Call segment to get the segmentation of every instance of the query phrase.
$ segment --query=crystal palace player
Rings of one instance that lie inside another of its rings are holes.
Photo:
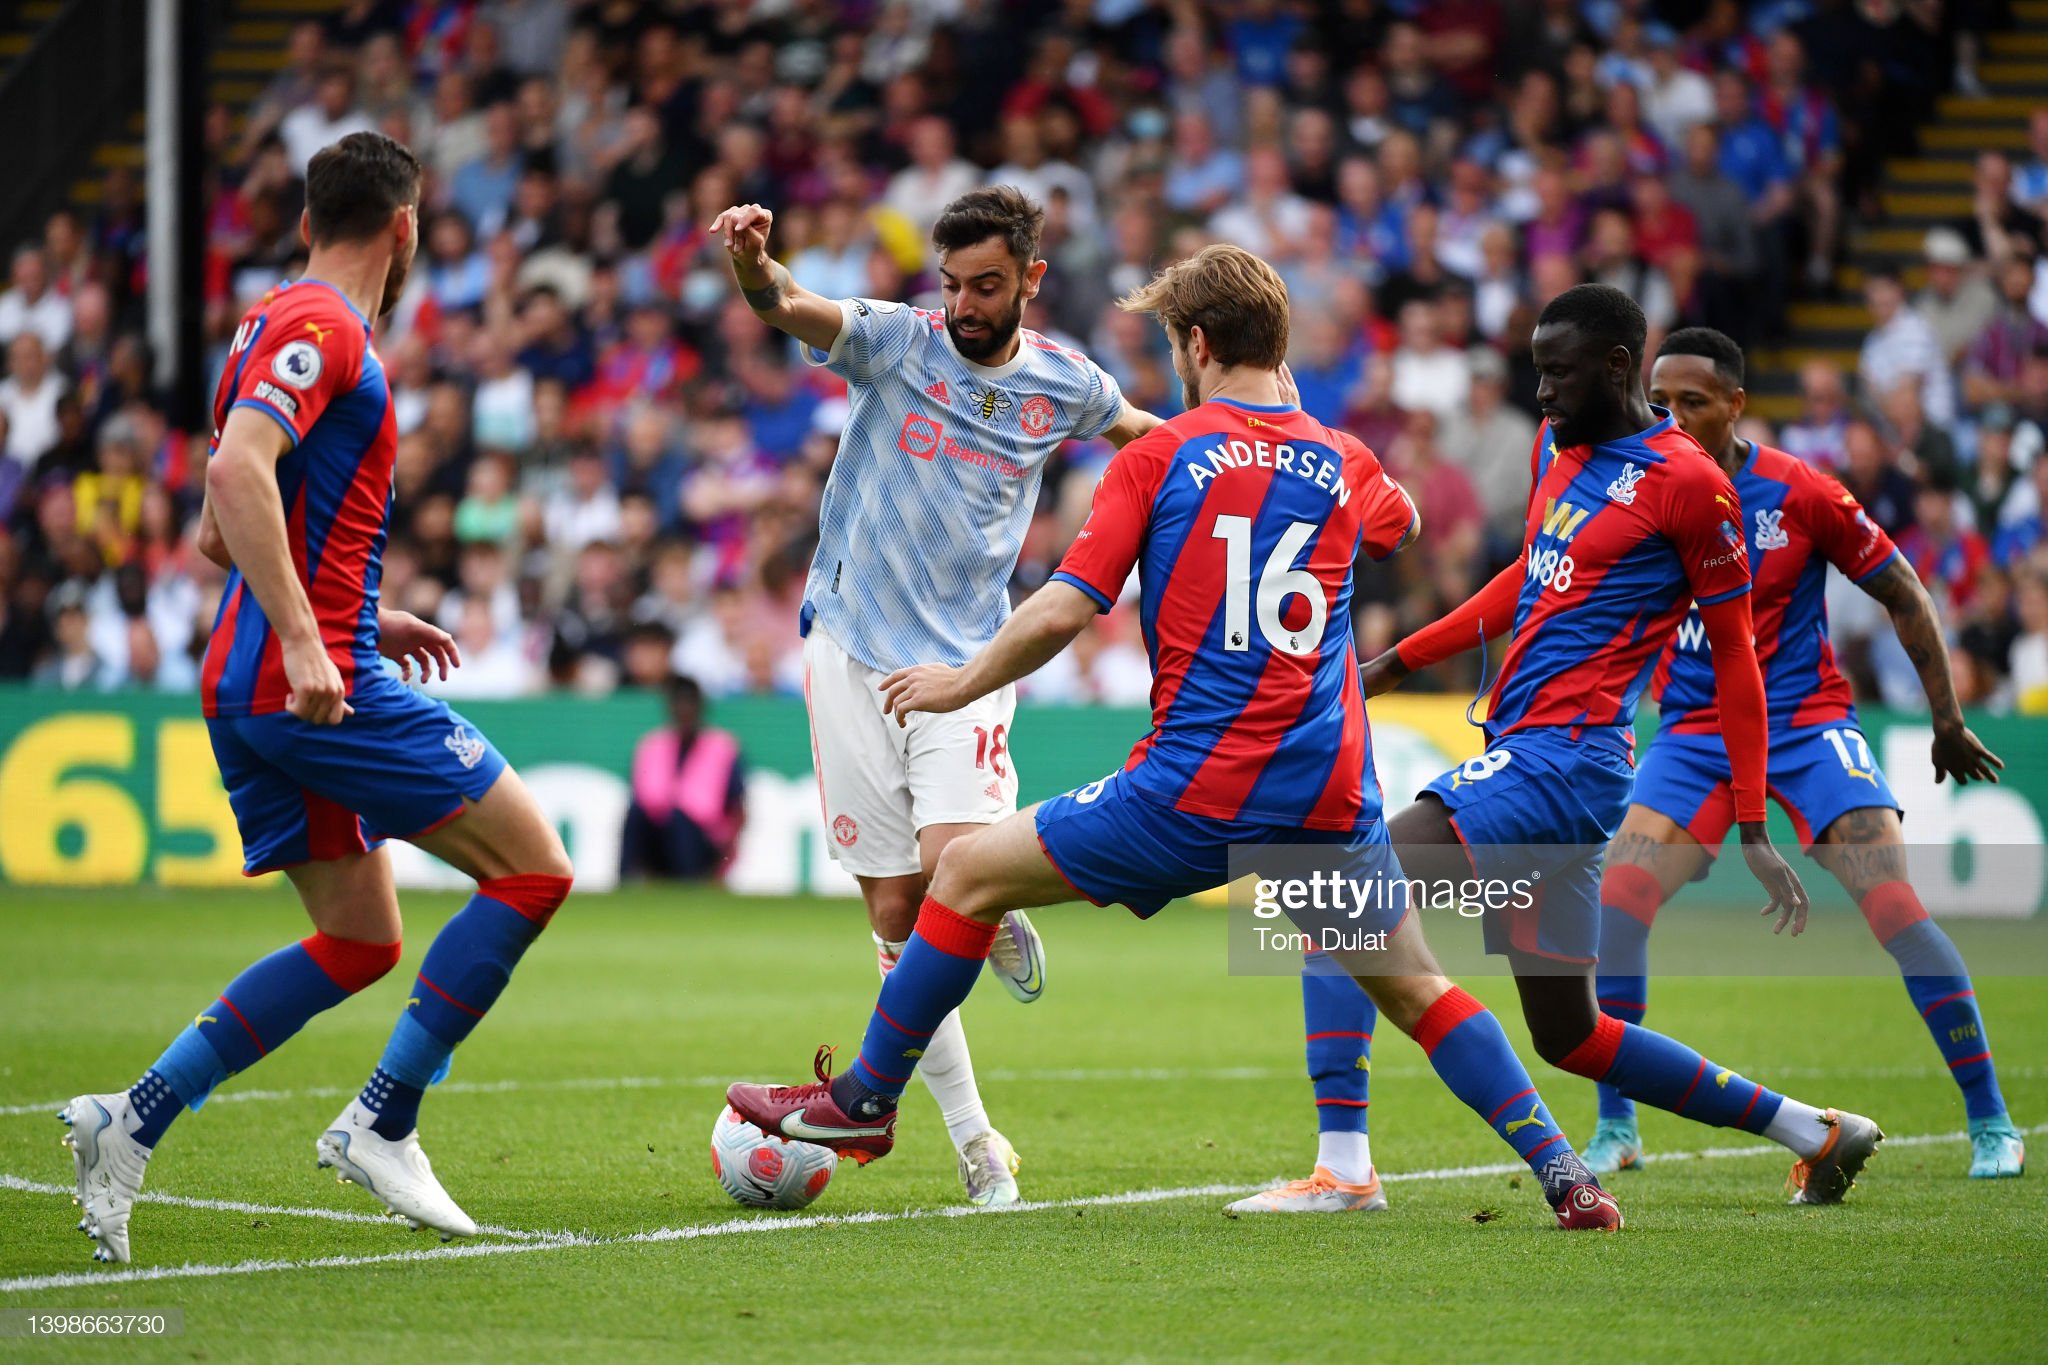
[[[1279,401],[1288,316],[1287,290],[1269,266],[1235,246],[1212,246],[1167,270],[1123,304],[1162,317],[1191,410],[1125,447],[1107,468],[1087,524],[1057,573],[963,669],[931,663],[893,673],[884,685],[894,715],[953,711],[1041,666],[1114,602],[1134,565],[1140,570],[1142,624],[1155,665],[1153,727],[1120,771],[951,844],[941,859],[909,945],[884,985],[855,1063],[832,1081],[819,1054],[817,1083],[794,1087],[731,1086],[729,1103],[764,1130],[832,1147],[862,1162],[892,1149],[898,1099],[930,1033],[970,990],[1006,910],[1083,896],[1097,904],[1124,903],[1146,918],[1172,899],[1225,882],[1231,845],[1314,844],[1341,849],[1355,876],[1399,877],[1383,824],[1350,626],[1353,559],[1361,552],[1383,558],[1415,536],[1414,506],[1363,445]],[[1617,1227],[1620,1214],[1546,1116],[1496,1019],[1444,982],[1424,1001],[1390,989],[1447,1083],[1531,1162],[1563,1227]]]
[[[1744,405],[1742,351],[1730,338],[1709,329],[1685,329],[1668,337],[1653,368],[1651,393],[1735,480],[1751,541],[1755,633],[1764,672],[1770,719],[1769,788],[1817,859],[1843,884],[1903,973],[1907,989],[1963,1093],[1973,1146],[1972,1177],[2020,1176],[2025,1148],[2006,1111],[1967,967],[1908,883],[1899,809],[1860,732],[1848,685],[1835,667],[1828,642],[1823,591],[1830,563],[1888,608],[1909,655],[1917,665],[1933,714],[1935,778],[1995,781],[1999,762],[1967,728],[1957,702],[1939,620],[1913,568],[1838,482],[1783,453],[1734,436]],[[1663,720],[1640,764],[1632,803],[1606,859],[1598,994],[1603,1011],[1635,1024],[1646,1010],[1646,938],[1658,907],[1706,866],[1731,823],[1728,763],[1720,741],[1713,668],[1703,635],[1689,619],[1653,681]],[[1596,1171],[1635,1165],[1643,1153],[1630,1100],[1603,1084],[1600,1122],[1586,1157]]]
[[[1532,457],[1533,481],[1524,554],[1471,600],[1368,665],[1362,678],[1368,696],[1389,690],[1406,674],[1513,629],[1514,635],[1492,692],[1485,753],[1448,772],[1391,821],[1392,837],[1408,875],[1432,881],[1525,864],[1502,857],[1509,848],[1576,847],[1584,852],[1550,872],[1532,910],[1488,913],[1487,947],[1510,958],[1536,1048],[1549,1062],[1690,1118],[1770,1136],[1796,1153],[1797,1202],[1838,1202],[1882,1137],[1875,1123],[1858,1115],[1814,1109],[1712,1064],[1687,1046],[1599,1012],[1592,977],[1599,941],[1597,849],[1614,834],[1631,797],[1632,713],[1657,657],[1694,600],[1710,643],[1732,794],[1745,857],[1785,923],[1804,924],[1806,894],[1765,834],[1766,703],[1751,633],[1748,569],[1736,490],[1696,443],[1646,404],[1638,377],[1646,327],[1641,310],[1619,290],[1589,284],[1566,291],[1545,308],[1531,342],[1545,422]],[[1382,1013],[1408,1028],[1392,981],[1364,979]],[[1311,1198],[1317,1181],[1305,1181],[1282,1211],[1322,1211],[1343,1206]],[[1418,957],[1403,970],[1436,972],[1417,930],[1395,943]],[[1478,1005],[1453,990],[1430,1008],[1450,1022]],[[1427,1017],[1412,1032],[1431,1037],[1444,1026]]]
[[[406,148],[379,134],[358,132],[319,152],[308,167],[303,232],[311,249],[305,277],[272,290],[240,323],[215,402],[215,440],[202,516],[201,549],[231,569],[202,672],[202,706],[251,874],[282,868],[298,890],[316,932],[250,965],[209,1002],[129,1092],[78,1096],[65,1107],[86,1229],[96,1240],[96,1260],[129,1260],[128,1222],[153,1148],[181,1107],[198,1108],[217,1084],[283,1046],[310,1018],[378,980],[400,961],[401,924],[385,837],[408,838],[477,880],[477,893],[434,939],[380,1063],[363,1091],[316,1140],[318,1160],[369,1191],[392,1212],[449,1236],[473,1235],[477,1228],[441,1187],[417,1141],[416,1109],[570,889],[571,867],[554,828],[491,744],[443,703],[420,695],[383,667],[380,655],[425,672],[460,662],[448,635],[377,600],[397,438],[386,375],[372,342],[372,321],[395,302],[416,248],[420,164]]]

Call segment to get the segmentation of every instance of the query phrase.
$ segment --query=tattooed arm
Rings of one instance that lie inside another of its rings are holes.
[[[1996,771],[2005,765],[1966,727],[1955,691],[1949,656],[1934,604],[1905,556],[1895,555],[1883,569],[1861,583],[1863,590],[1886,607],[1901,644],[1920,677],[1931,710],[1935,737],[1932,755],[1938,781],[1951,774],[1961,786],[1973,780],[1997,781]]]
[[[796,285],[787,269],[768,254],[767,243],[773,223],[773,213],[759,205],[749,204],[725,209],[707,229],[714,235],[720,236],[730,256],[736,280],[743,298],[757,315],[772,326],[821,351],[831,349],[844,324],[845,316],[839,304]]]

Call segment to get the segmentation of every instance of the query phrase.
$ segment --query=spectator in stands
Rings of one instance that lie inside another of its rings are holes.
[[[1403,411],[1427,410],[1445,419],[1467,403],[1470,387],[1469,360],[1465,353],[1443,340],[1440,306],[1432,299],[1416,298],[1403,305],[1399,317],[1400,343],[1393,355],[1392,400]]]
[[[1687,210],[1694,220],[1699,246],[1698,311],[1702,321],[1745,343],[1753,334],[1756,311],[1753,307],[1761,248],[1749,204],[1741,188],[1721,170],[1720,139],[1711,125],[1700,121],[1685,134],[1683,168],[1670,179],[1670,197]]]
[[[1858,369],[1859,386],[1867,399],[1876,400],[1904,381],[1919,384],[1923,406],[1929,420],[1944,424],[1955,420],[1954,384],[1937,336],[1927,321],[1905,305],[1904,288],[1896,272],[1880,268],[1868,272],[1865,287],[1866,303],[1876,323],[1862,344]]]
[[[924,115],[912,122],[908,147],[910,163],[891,179],[883,203],[909,221],[921,238],[927,237],[944,205],[981,183],[981,172],[971,163],[957,156],[955,131],[947,120],[937,115]]]
[[[2024,564],[2041,560],[2038,552],[2044,543],[2044,523],[2048,523],[2048,459],[2037,458],[2029,468],[2027,481],[2013,486],[2000,510],[1993,553],[1998,564],[2015,571]]]
[[[2013,180],[2011,164],[2001,152],[1980,153],[1974,172],[1971,213],[1954,225],[1975,258],[1997,265],[2018,253],[2037,259],[2048,253],[2048,221],[2013,200]]]
[[[1174,118],[1173,153],[1169,161],[1164,186],[1165,203],[1179,213],[1207,216],[1227,205],[1243,180],[1243,164],[1239,155],[1220,144],[1208,118],[1201,110],[1185,109]]]
[[[246,117],[237,160],[244,159],[295,110],[317,102],[320,76],[326,61],[326,43],[320,21],[306,19],[293,24],[286,41],[284,64],[265,86]]]
[[[65,347],[73,327],[72,302],[51,288],[47,259],[41,249],[31,244],[17,249],[12,259],[10,287],[0,295],[0,345],[10,345],[23,333],[32,333],[41,339],[46,354],[53,355]]]
[[[1470,384],[1466,404],[1452,412],[1441,428],[1440,444],[1446,458],[1470,476],[1484,507],[1487,526],[1499,549],[1520,541],[1526,507],[1529,456],[1534,447],[1537,425],[1528,415],[1507,401],[1508,367],[1500,353],[1490,347],[1476,347],[1468,353]]]
[[[1858,416],[1845,423],[1843,437],[1845,463],[1839,474],[1843,483],[1877,524],[1897,541],[1912,524],[1916,510],[1917,489],[1912,479],[1901,471],[1878,429],[1869,421]]]
[[[2034,281],[2034,266],[2030,256],[2016,255],[1992,268],[1997,284],[1993,310],[1962,359],[1961,371],[1964,402],[1973,409],[1993,402],[2017,402],[2019,382],[2026,360],[2036,348],[2048,343],[2048,329],[2029,312],[2029,297]]]
[[[57,403],[66,388],[64,377],[50,366],[45,343],[35,330],[22,330],[7,345],[8,375],[0,384],[0,414],[6,418],[5,457],[26,469],[33,466],[60,438]]]
[[[39,685],[67,690],[77,690],[96,685],[103,677],[103,662],[90,646],[85,587],[76,580],[63,584],[49,595],[47,608],[50,619],[51,650],[34,671],[31,680]]]
[[[2048,574],[2029,564],[2016,573],[2015,608],[2022,629],[2011,649],[2011,681],[2016,710],[2024,716],[2048,716]]]
[[[737,741],[728,732],[704,726],[704,692],[694,678],[675,674],[666,685],[669,724],[644,736],[635,747],[632,769],[632,796],[622,837],[620,879],[639,880],[652,877],[688,880],[718,876],[730,861],[745,821],[745,770]]]
[[[1250,151],[1244,159],[1244,184],[1239,196],[1209,219],[1209,231],[1217,240],[1233,243],[1279,264],[1296,256],[1309,230],[1312,205],[1292,190],[1285,156],[1276,148],[1264,147]]]
[[[325,68],[319,76],[315,101],[294,108],[279,124],[278,131],[294,174],[302,180],[314,153],[353,132],[375,130],[375,123],[356,103],[354,68],[344,62]]]
[[[1662,24],[1651,24],[1643,30],[1651,76],[1643,98],[1644,118],[1666,146],[1685,146],[1692,129],[1712,122],[1716,113],[1716,96],[1711,81],[1682,63],[1677,34]]]
[[[1971,504],[1973,525],[1993,541],[1994,557],[2002,562],[1997,535],[2005,502],[2019,477],[2011,458],[2014,417],[2010,408],[2002,402],[1987,405],[1978,412],[1976,427],[1976,457],[1964,490]]]
[[[1913,310],[1929,322],[1948,365],[1952,368],[1991,322],[1998,309],[1998,296],[1980,268],[1975,267],[1969,247],[1961,234],[1949,227],[1932,228],[1924,238],[1927,284],[1913,299]]]

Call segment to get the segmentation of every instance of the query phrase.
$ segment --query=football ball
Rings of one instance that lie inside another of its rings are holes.
[[[727,1105],[715,1124],[710,1146],[712,1166],[719,1183],[734,1200],[747,1207],[792,1210],[807,1207],[826,1189],[837,1166],[837,1154],[824,1147],[768,1135]]]

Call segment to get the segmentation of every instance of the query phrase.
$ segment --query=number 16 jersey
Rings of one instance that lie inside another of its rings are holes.
[[[1320,830],[1365,830],[1382,812],[1350,623],[1354,560],[1360,552],[1382,559],[1401,547],[1417,520],[1413,503],[1365,445],[1295,409],[1212,400],[1158,427],[1121,450],[1105,471],[1086,524],[1054,576],[1110,608],[1134,566],[1139,569],[1142,629],[1152,666],[1153,727],[1130,754],[1124,770],[1137,792],[1184,812],[1221,819],[1253,820]]]

